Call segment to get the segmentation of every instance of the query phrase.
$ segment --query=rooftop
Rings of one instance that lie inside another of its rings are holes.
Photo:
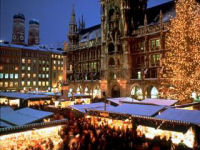
[[[6,42],[2,43],[0,41],[0,47],[8,47],[22,49],[36,51],[40,51],[54,53],[62,54],[63,52],[64,51],[53,48],[48,48],[44,46],[40,45],[29,46],[23,45],[19,45],[15,44],[5,43]]]
[[[47,99],[52,98],[50,96],[39,94],[26,93],[12,92],[0,92],[0,97],[14,98],[19,99],[25,100],[36,99],[49,98]]]
[[[12,126],[16,126],[28,124],[35,122],[36,122],[45,118],[53,115],[53,113],[39,110],[34,109],[30,108],[22,108],[24,109],[20,109],[16,111],[12,111],[1,113],[0,118],[1,122],[2,122],[6,123],[4,125],[8,124],[8,125]],[[0,108],[1,110],[1,106]]]

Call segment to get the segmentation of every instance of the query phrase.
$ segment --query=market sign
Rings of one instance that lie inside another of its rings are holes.
[[[100,116],[103,117],[107,118],[108,116],[109,118],[109,113],[105,112],[100,112]]]

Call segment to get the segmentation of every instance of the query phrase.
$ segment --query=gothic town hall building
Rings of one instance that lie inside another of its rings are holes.
[[[67,90],[67,94],[78,93],[100,97],[104,96],[111,97],[127,97],[132,96],[138,99],[151,98],[159,98],[159,82],[160,78],[159,73],[162,69],[160,62],[160,60],[165,51],[165,36],[168,29],[170,18],[175,16],[175,3],[172,1],[150,8],[147,5],[147,0],[101,0],[101,24],[86,29],[84,20],[79,21],[79,25],[76,24],[75,12],[73,8],[69,27],[68,38],[69,42],[65,48],[65,74],[66,82],[68,86]]]

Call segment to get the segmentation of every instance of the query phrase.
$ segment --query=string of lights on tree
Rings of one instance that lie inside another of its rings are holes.
[[[161,76],[163,80],[161,80],[161,92],[163,97],[177,99],[185,103],[189,100],[191,100],[192,93],[200,93],[200,4],[195,1],[197,0],[177,0],[176,3],[176,17],[171,20],[170,24],[169,31],[166,38],[166,49],[168,50],[161,61],[164,68],[162,72],[161,71]]]

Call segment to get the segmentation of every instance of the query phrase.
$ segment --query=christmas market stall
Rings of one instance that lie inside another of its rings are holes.
[[[0,120],[3,124],[0,125],[2,127],[8,127],[12,126],[13,127],[18,126],[25,125],[33,123],[45,122],[49,122],[52,117],[53,117],[53,113],[45,111],[38,110],[30,108],[25,108],[17,110],[13,110],[7,106],[1,106],[0,109]]]
[[[68,97],[71,98],[69,99],[75,103],[73,104],[90,104],[91,102],[92,96],[83,94],[68,94]]]
[[[49,149],[56,150],[60,148],[63,142],[62,138],[61,138],[60,134],[62,127],[66,124],[67,120],[56,120],[58,121],[54,121],[42,123],[37,123],[15,127],[3,128],[0,129],[0,149],[3,150],[10,150],[14,149],[21,150],[36,148],[34,149]]]
[[[0,92],[0,104],[10,105],[10,106],[14,105],[18,107],[23,107],[40,106],[50,104],[50,102],[52,98],[53,97],[41,94],[24,93],[14,92]]]
[[[91,109],[87,109],[87,118],[90,118],[92,124],[101,125],[105,125],[105,124],[111,127],[112,128],[120,128],[120,129],[124,128],[124,129],[133,127],[132,118],[131,120],[132,115],[149,116],[153,116],[158,113],[158,112],[164,108],[164,106],[143,105],[135,104],[123,104],[116,107],[108,108],[107,107],[105,112],[105,110],[98,110],[95,108]]]
[[[89,118],[92,124],[101,125],[107,125],[111,127],[116,127],[120,129],[132,128],[138,134],[144,134],[147,139],[152,140],[156,137],[171,139],[173,144],[177,145],[182,142],[189,148],[193,148],[195,144],[200,144],[200,135],[199,131],[200,123],[200,118],[196,116],[200,116],[200,111],[183,110],[171,108],[168,109],[163,106],[150,105],[132,104],[123,104],[116,107],[106,111],[91,109],[87,109],[87,118]]]

